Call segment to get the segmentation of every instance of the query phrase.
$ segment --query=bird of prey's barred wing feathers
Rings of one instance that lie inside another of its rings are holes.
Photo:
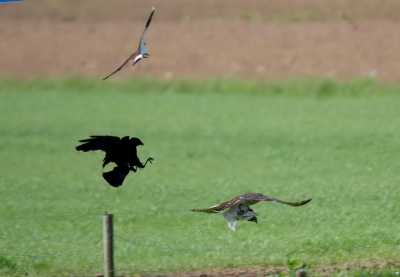
[[[301,206],[306,204],[312,200],[312,199],[313,198],[298,202],[289,202],[283,201],[279,199],[266,196],[260,193],[247,193],[236,196],[229,200],[212,206],[208,208],[200,209],[192,209],[192,211],[211,213],[219,213],[219,212],[229,208],[240,203],[241,197],[245,200],[248,205],[253,205],[261,201],[265,201],[276,202],[285,204],[293,206]]]
[[[219,204],[214,205],[208,208],[198,209],[192,209],[191,211],[199,212],[212,213],[218,213],[227,209],[227,211],[221,215],[228,221],[228,225],[231,230],[235,231],[236,225],[236,220],[244,220],[251,221],[257,223],[257,216],[258,214],[251,209],[250,206],[262,201],[276,202],[293,206],[301,206],[306,204],[312,200],[313,198],[298,202],[291,202],[283,201],[277,198],[269,197],[259,193],[247,193],[236,196],[229,200]]]
[[[102,79],[105,80],[119,71],[131,60],[133,60],[133,62],[132,66],[133,66],[143,58],[148,58],[146,57],[150,56],[147,52],[147,48],[145,42],[144,42],[147,31],[148,28],[151,22],[155,10],[154,6],[150,15],[148,19],[140,40],[138,49],[118,68],[113,72]]]

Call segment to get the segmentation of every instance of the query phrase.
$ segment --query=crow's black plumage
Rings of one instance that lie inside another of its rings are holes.
[[[109,162],[114,162],[117,166],[111,171],[103,173],[103,177],[111,186],[116,187],[121,186],[126,176],[131,169],[134,173],[139,168],[144,168],[148,162],[152,163],[154,159],[149,157],[144,164],[141,163],[137,155],[137,151],[136,147],[140,145],[144,145],[140,139],[134,137],[130,138],[127,136],[121,138],[113,136],[92,136],[88,139],[78,141],[84,143],[76,147],[76,150],[86,152],[88,151],[101,150],[106,153],[103,163],[104,168]]]

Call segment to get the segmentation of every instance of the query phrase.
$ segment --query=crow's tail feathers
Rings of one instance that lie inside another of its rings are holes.
[[[130,168],[117,166],[112,171],[106,172],[103,173],[103,177],[110,185],[114,187],[118,187],[122,185],[124,180],[126,176],[129,172],[129,169]]]

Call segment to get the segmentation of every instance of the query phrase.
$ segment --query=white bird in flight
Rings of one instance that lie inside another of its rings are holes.
[[[133,66],[143,58],[146,58],[150,56],[147,52],[147,48],[145,42],[144,42],[147,30],[151,22],[155,9],[156,8],[152,7],[152,11],[150,15],[146,24],[146,26],[143,32],[140,40],[138,49],[117,69],[113,72],[104,78],[102,79],[105,80],[122,69],[130,60],[134,60],[133,61],[132,67]]]

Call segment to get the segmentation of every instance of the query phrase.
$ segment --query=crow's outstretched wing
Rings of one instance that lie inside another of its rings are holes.
[[[122,140],[118,137],[112,136],[91,136],[91,138],[78,141],[84,143],[76,147],[76,150],[81,151],[87,152],[88,151],[101,150],[106,152],[110,150],[110,149],[121,141]]]
[[[122,185],[125,178],[128,174],[130,170],[129,167],[125,166],[117,166],[111,171],[103,173],[103,177],[110,185],[114,187],[118,187]]]

